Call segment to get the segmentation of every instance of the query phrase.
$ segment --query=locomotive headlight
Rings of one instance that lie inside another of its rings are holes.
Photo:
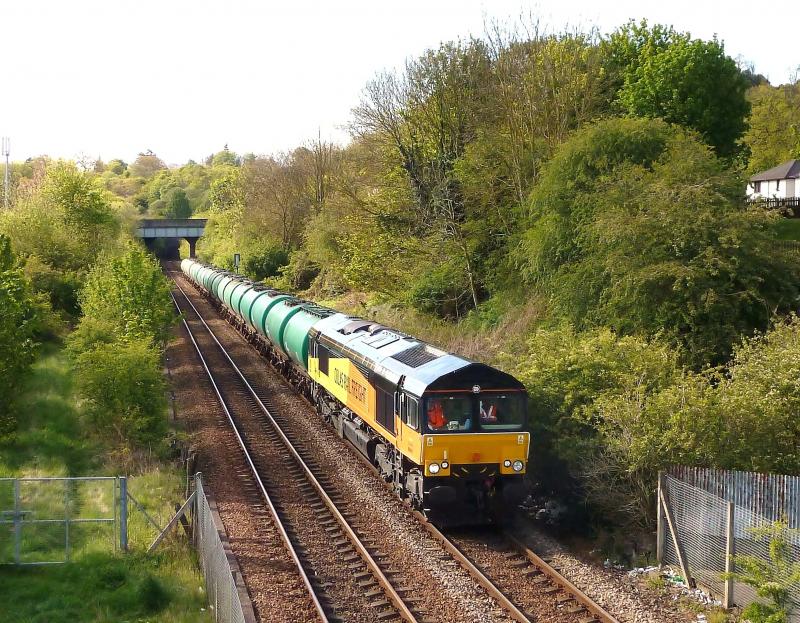
[[[431,463],[428,468],[429,473],[434,475],[438,473],[440,473],[439,472],[441,468],[439,464],[437,463]]]
[[[513,465],[512,464],[511,460],[507,459],[505,460],[504,460],[503,464],[505,468],[509,468]]]
[[[441,466],[442,469],[445,470],[449,468],[449,462],[447,461],[442,461]]]
[[[516,472],[520,472],[522,471],[524,467],[524,463],[520,460],[515,460],[512,465],[513,470]]]

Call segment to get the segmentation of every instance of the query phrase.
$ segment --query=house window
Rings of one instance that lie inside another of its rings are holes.
[[[779,191],[780,189],[780,180],[777,180],[776,183],[776,191]]]
[[[761,182],[759,181],[755,181],[754,184],[754,192],[756,193],[760,193],[761,191]]]

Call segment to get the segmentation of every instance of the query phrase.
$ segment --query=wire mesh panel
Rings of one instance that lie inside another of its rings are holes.
[[[0,478],[0,564],[36,565],[65,563],[76,555],[91,551],[113,551],[117,546],[117,528],[119,524],[117,509],[117,479],[112,477],[92,477],[64,478]]]
[[[727,504],[725,500],[688,485],[668,475],[665,482],[679,539],[687,559],[688,566],[694,578],[716,593],[721,594],[724,588],[721,575],[725,570]],[[678,565],[678,556],[672,538],[665,539],[665,563]]]
[[[725,572],[728,547],[728,506],[733,502],[731,550],[735,556],[748,556],[770,561],[769,540],[758,535],[759,529],[767,528],[776,520],[784,521],[792,528],[797,528],[800,515],[797,505],[800,500],[800,478],[680,467],[671,469],[663,481],[675,526],[677,539],[684,553],[689,571],[694,579],[718,595],[724,594],[725,583],[721,576]],[[744,607],[758,598],[754,588],[737,581],[733,586],[732,602]],[[664,540],[664,563],[679,567],[679,556],[672,538],[668,535]],[[795,529],[788,533],[790,557],[795,561],[800,560],[800,536]],[[795,585],[791,591],[792,600],[800,609],[800,585]],[[790,621],[800,621],[800,613],[795,611]]]
[[[200,479],[196,478],[196,513],[194,521],[194,534],[195,544],[205,580],[206,588],[209,601],[215,612],[215,621],[223,623],[245,623],[245,618],[237,587],[232,574],[226,551],[221,539]]]

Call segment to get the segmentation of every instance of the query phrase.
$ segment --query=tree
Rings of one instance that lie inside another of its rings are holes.
[[[16,265],[9,238],[0,233],[0,311],[0,389],[0,435],[11,432],[16,424],[12,414],[12,406],[25,371],[33,360],[35,352],[34,333],[36,325],[36,311],[27,286],[22,273]]]
[[[748,129],[743,138],[743,142],[750,152],[748,169],[753,173],[765,170],[791,159],[800,159],[800,79],[796,83],[773,87],[768,84],[762,84],[750,90],[748,94],[752,107]]]
[[[705,41],[691,38],[688,33],[679,33],[658,25],[648,32],[645,21],[638,27],[631,23],[616,32],[610,39],[612,63],[622,65],[621,71],[624,81],[617,97],[622,106],[630,115],[662,118],[668,122],[677,123],[698,131],[720,156],[731,156],[736,152],[737,142],[745,130],[749,104],[745,96],[748,80],[739,69],[734,60],[725,54],[724,45],[716,39]]]
[[[490,62],[485,43],[471,40],[468,44],[454,43],[445,44],[408,63],[403,77],[384,73],[368,83],[362,102],[354,111],[353,132],[358,136],[375,135],[396,149],[395,154],[385,151],[393,167],[399,163],[406,175],[415,200],[412,213],[404,215],[410,234],[418,236],[430,236],[430,241],[440,247],[443,255],[456,254],[474,308],[479,304],[481,286],[476,264],[475,243],[468,234],[467,217],[461,186],[454,171],[457,161],[475,135],[482,103],[488,95]]]
[[[120,159],[113,159],[106,164],[105,170],[114,174],[115,175],[122,175],[128,169],[128,165]]]
[[[134,162],[129,168],[133,176],[148,178],[154,175],[157,171],[162,170],[167,168],[164,162],[149,149],[145,152],[140,153]]]
[[[120,256],[105,256],[92,269],[80,294],[81,305],[85,316],[110,322],[121,339],[148,339],[155,345],[163,344],[167,337],[169,328],[174,320],[174,309],[170,295],[170,290],[157,261],[138,244],[131,242]]]
[[[101,343],[77,356],[75,363],[78,391],[88,404],[87,412],[93,425],[101,433],[111,433],[120,444],[135,443],[141,444],[158,440],[166,427],[165,408],[165,385],[158,352],[147,339],[134,338],[123,342]]]
[[[547,167],[540,185],[533,191],[528,209],[532,219],[517,255],[527,280],[550,299],[553,310],[580,326],[609,325],[624,333],[660,334],[685,350],[686,360],[697,366],[724,361],[741,337],[767,328],[775,311],[789,311],[800,290],[800,275],[788,251],[775,244],[770,214],[742,209],[741,182],[690,133],[657,120],[613,119],[586,128],[564,144]]]
[[[236,153],[229,150],[226,143],[222,151],[218,152],[210,157],[207,163],[212,166],[238,166],[242,163],[240,159],[236,154]]]
[[[189,218],[192,214],[192,208],[184,190],[181,188],[172,188],[166,193],[164,215],[167,218],[180,219]]]

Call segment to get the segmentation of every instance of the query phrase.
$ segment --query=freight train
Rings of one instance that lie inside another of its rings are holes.
[[[530,439],[527,430],[527,395],[522,383],[500,370],[450,354],[414,338],[374,322],[341,313],[188,258],[180,264],[185,275],[264,356],[315,405],[320,415],[375,466],[398,494],[435,523],[442,526],[500,523],[509,517],[526,493],[525,477]]]

